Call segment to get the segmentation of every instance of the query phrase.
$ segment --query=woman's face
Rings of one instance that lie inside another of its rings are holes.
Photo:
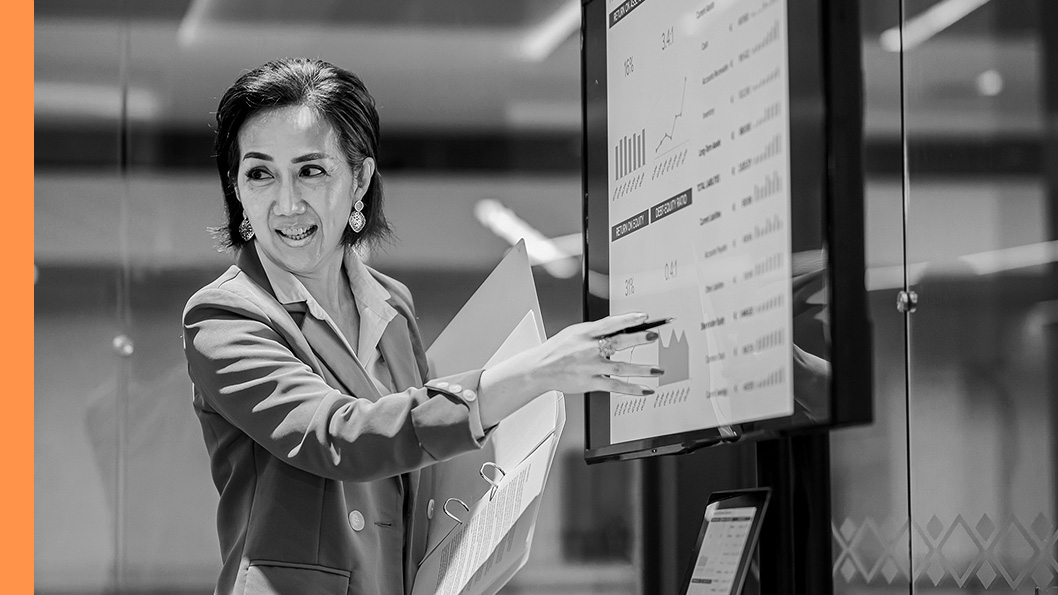
[[[278,265],[295,274],[310,275],[341,262],[343,250],[341,239],[355,201],[364,197],[374,169],[374,161],[366,158],[358,176],[349,165],[339,144],[337,132],[326,119],[307,106],[289,106],[261,111],[248,118],[238,133],[239,156],[237,194],[263,253]]]

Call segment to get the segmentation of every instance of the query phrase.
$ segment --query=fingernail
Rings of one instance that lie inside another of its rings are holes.
[[[652,375],[660,375],[664,374],[664,370],[659,368],[652,368],[650,371]]]
[[[648,341],[652,341],[657,340],[659,336],[657,332],[652,331],[648,331],[646,335],[646,340]]]
[[[644,388],[641,394],[648,395],[654,394],[654,390],[653,390],[649,388]]]

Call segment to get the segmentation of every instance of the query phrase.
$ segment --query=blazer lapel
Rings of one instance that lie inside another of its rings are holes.
[[[388,324],[379,341],[379,348],[389,368],[396,390],[403,390],[410,387],[417,387],[422,385],[423,380],[420,376],[415,353],[412,348],[412,343],[407,319],[398,311],[394,318]]]
[[[317,356],[341,385],[345,393],[352,396],[376,401],[382,396],[374,383],[360,364],[326,323],[308,314],[303,303],[286,305],[289,311],[300,309],[300,322],[301,331]]]
[[[255,246],[251,243],[248,243],[239,250],[236,259],[237,266],[252,280],[259,286],[267,291],[275,299],[275,293],[259,260]]]
[[[363,368],[326,323],[308,314],[306,305],[303,303],[281,304],[298,325],[305,339],[320,362],[342,386],[337,388],[349,395],[376,401],[382,396]],[[275,297],[274,292],[253,246],[249,245],[241,249],[236,263],[249,277]]]

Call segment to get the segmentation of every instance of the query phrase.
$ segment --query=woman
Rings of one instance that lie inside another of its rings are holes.
[[[423,553],[426,518],[411,518],[420,494],[420,473],[432,464],[481,447],[493,425],[549,389],[576,394],[596,390],[648,395],[650,389],[615,378],[657,375],[650,367],[609,361],[612,352],[656,340],[657,334],[643,332],[600,338],[646,320],[643,314],[629,314],[571,326],[539,346],[493,367],[444,378],[430,378],[409,292],[404,285],[364,265],[354,248],[383,238],[389,230],[382,209],[382,188],[377,166],[379,123],[373,100],[357,76],[320,60],[273,61],[240,77],[221,99],[217,113],[216,156],[228,219],[220,239],[237,253],[237,264],[191,298],[184,312],[185,351],[195,388],[194,405],[211,459],[213,479],[220,494],[217,524],[224,563],[216,593],[321,593],[392,594],[410,591],[415,565]]]

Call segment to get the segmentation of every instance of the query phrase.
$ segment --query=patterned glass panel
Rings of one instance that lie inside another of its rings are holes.
[[[906,347],[903,317],[895,307],[898,292],[902,289],[905,256],[902,232],[903,210],[899,167],[871,157],[878,147],[900,147],[901,100],[899,93],[899,54],[885,51],[880,44],[881,33],[899,24],[900,0],[860,3],[865,85],[865,140],[867,144],[866,231],[867,284],[872,325],[874,416],[872,425],[831,432],[832,577],[835,594],[884,593],[908,593],[910,581],[909,533],[910,519],[907,501],[907,420],[905,366]]]
[[[911,579],[916,593],[992,592],[1032,593],[1036,587],[1058,586],[1055,537],[1058,406],[1055,401],[1056,317],[1058,290],[1055,179],[1047,164],[1049,134],[1044,122],[1056,107],[1043,90],[1053,82],[1057,56],[1042,27],[1054,3],[1019,0],[983,2],[927,2],[904,0],[904,48],[903,52],[908,271],[915,270],[910,287],[919,297],[919,309],[909,317],[909,406]],[[949,8],[950,26],[942,26],[928,15]]]

